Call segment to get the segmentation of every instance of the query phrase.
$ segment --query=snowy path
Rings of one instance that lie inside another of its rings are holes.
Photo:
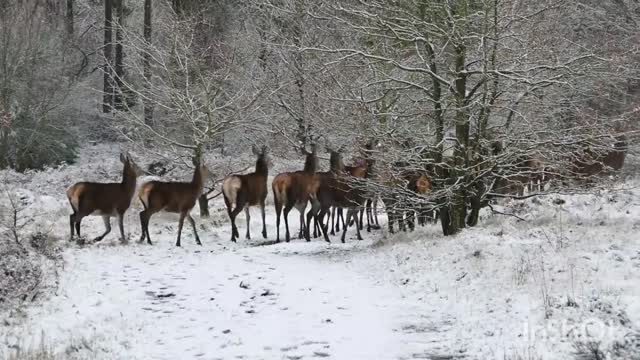
[[[268,246],[246,247],[208,241],[202,249],[192,244],[187,236],[184,248],[174,248],[171,241],[164,239],[151,246],[132,244],[127,246],[103,244],[68,250],[59,294],[32,312],[30,334],[43,332],[52,343],[62,345],[72,339],[83,337],[95,342],[91,350],[107,358],[146,359],[231,359],[291,359],[314,358],[355,359],[392,359],[410,357],[414,347],[401,329],[405,303],[395,287],[374,282],[368,275],[350,267],[348,258],[359,252],[353,248],[367,249],[371,242],[327,245],[318,240],[310,244],[297,240],[291,243]]]

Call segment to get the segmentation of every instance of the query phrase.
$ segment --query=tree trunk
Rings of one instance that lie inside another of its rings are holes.
[[[172,6],[174,11],[178,16],[182,15],[183,5],[182,1],[180,0],[172,0]]]
[[[200,215],[201,217],[205,218],[210,216],[208,199],[206,194],[202,194],[199,198],[198,200]]]
[[[144,7],[144,38],[147,49],[144,50],[143,55],[143,71],[145,82],[145,88],[148,92],[151,87],[151,55],[149,53],[152,41],[152,0],[145,0]],[[144,121],[146,125],[153,126],[153,110],[154,112],[153,104],[149,101],[145,99],[144,102]]]
[[[104,0],[105,12],[104,43],[104,50],[103,50],[105,61],[104,67],[103,90],[103,113],[110,113],[113,105],[113,93],[112,70],[112,13],[113,5],[112,0]]]
[[[66,0],[66,29],[68,37],[68,38],[72,38],[74,33],[74,0]]]
[[[117,11],[116,32],[115,59],[115,76],[116,88],[114,94],[114,105],[117,110],[124,110],[123,91],[124,86],[123,81],[124,71],[123,60],[124,56],[123,47],[123,40],[124,10],[124,0],[115,0],[115,6]]]
[[[466,49],[463,43],[459,43],[455,49],[455,61],[457,77],[455,81],[456,113],[456,145],[454,151],[454,167],[451,180],[453,182],[457,179],[468,177],[465,170],[468,165],[469,123],[469,117],[466,100],[466,76],[465,71]],[[465,227],[466,211],[466,190],[464,186],[459,186],[458,189],[454,189],[450,205],[451,209],[450,230],[451,235],[455,234]]]

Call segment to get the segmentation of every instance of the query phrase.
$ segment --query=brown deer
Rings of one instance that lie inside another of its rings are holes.
[[[263,226],[262,233],[263,237],[267,239],[267,234],[265,220],[265,202],[267,195],[268,161],[268,148],[264,145],[260,150],[254,145],[252,148],[253,154],[257,156],[255,172],[243,175],[232,175],[225,178],[222,184],[222,191],[224,199],[231,222],[232,231],[231,236],[231,241],[235,242],[239,235],[235,220],[238,215],[244,208],[247,222],[246,238],[250,240],[250,218],[249,207],[254,206],[260,206]]]
[[[312,201],[312,209],[307,213],[306,230],[306,239],[310,242],[309,229],[311,219],[315,216],[316,221],[320,221],[320,227],[324,235],[325,241],[330,242],[327,233],[327,229],[323,222],[325,216],[331,207],[335,207],[348,209],[345,223],[349,223],[352,217],[356,217],[357,222],[358,209],[364,205],[365,197],[365,191],[361,187],[353,185],[349,180],[347,173],[345,172],[341,154],[342,148],[334,150],[328,148],[330,155],[331,171],[318,174],[320,183],[315,201]],[[341,240],[344,244],[348,226],[343,226],[343,231]],[[358,240],[362,240],[359,226],[356,226],[357,236]]]
[[[176,242],[176,246],[181,247],[181,233],[185,217],[188,220],[192,227],[197,245],[202,245],[198,235],[195,222],[190,213],[191,209],[195,206],[197,200],[202,193],[205,183],[209,176],[209,171],[205,164],[198,164],[195,160],[194,163],[195,168],[191,182],[171,182],[151,181],[142,185],[139,194],[139,198],[144,208],[144,210],[139,213],[142,231],[140,242],[144,241],[145,236],[148,244],[152,244],[148,228],[150,219],[153,214],[162,211],[179,214],[178,233]]]
[[[71,205],[73,212],[70,216],[70,240],[73,240],[74,232],[74,226],[78,237],[80,237],[80,227],[82,219],[86,216],[91,215],[97,215],[102,217],[105,225],[105,232],[101,235],[94,239],[94,241],[101,241],[111,230],[110,218],[114,216],[118,218],[119,230],[120,228],[121,242],[125,241],[123,221],[124,214],[130,206],[136,187],[137,177],[146,173],[137,166],[129,154],[120,154],[120,160],[124,165],[122,181],[119,183],[109,183],[79,182],[69,187],[66,191],[67,197]]]
[[[290,235],[288,221],[288,214],[294,206],[300,213],[300,226],[299,237],[302,239],[305,227],[304,218],[304,212],[310,199],[315,197],[319,183],[319,179],[316,173],[318,165],[318,160],[316,152],[316,145],[313,143],[311,152],[307,151],[303,146],[302,151],[306,156],[304,169],[301,171],[282,173],[276,176],[272,182],[272,189],[274,197],[274,203],[276,211],[277,241],[280,242],[279,233],[280,217],[284,206],[284,219],[286,230],[285,242],[290,242]]]
[[[362,179],[370,178],[372,173],[371,170],[373,163],[369,153],[373,149],[373,144],[370,140],[364,147],[366,155],[356,160],[354,165],[350,166],[344,166],[344,171],[352,177]],[[344,220],[342,208],[337,207],[333,207],[331,213],[332,228],[331,229],[331,235],[335,235],[334,228],[335,223],[335,231],[340,231],[340,220],[345,227],[345,220]],[[363,229],[363,215],[366,207],[371,206],[372,202],[371,198],[368,198],[364,207],[360,209],[360,220],[358,225],[361,231]],[[371,228],[371,224],[369,215],[371,211],[370,207],[367,211],[367,231],[369,232]],[[350,223],[347,225],[351,226],[354,223]]]
[[[344,166],[344,171],[350,176],[354,178],[364,179],[368,177],[368,170],[369,172],[368,164],[364,159],[359,159],[354,166]],[[336,222],[336,231],[340,232],[340,219],[344,227],[346,223],[344,219],[343,214],[342,208],[337,207],[333,207],[332,212],[332,218],[335,217],[336,211],[337,213],[338,222]],[[359,221],[358,225],[361,231],[363,228],[363,216],[366,206],[360,209],[359,216]],[[352,219],[348,226],[352,226],[354,219]],[[333,220],[332,222],[332,230],[331,234],[334,235],[333,230]]]
[[[380,169],[376,175],[376,181],[384,187],[397,190],[392,190],[387,193],[382,195],[388,217],[388,227],[390,233],[394,233],[393,224],[398,221],[400,231],[406,231],[405,221],[412,232],[415,228],[416,213],[417,215],[419,224],[423,223],[422,217],[427,216],[421,204],[415,205],[415,196],[423,197],[432,190],[432,181],[430,177],[421,171],[409,170],[403,170],[405,164],[401,163],[396,163],[389,169]]]
[[[411,175],[407,177],[408,183],[406,188],[419,196],[423,197],[431,191],[433,186],[431,178],[425,174],[417,173]],[[423,209],[422,211],[423,206],[419,205],[415,206],[411,206],[407,213],[407,220],[410,230],[414,231],[415,227],[415,218],[417,213],[418,218],[418,222],[422,224],[426,221],[420,218],[425,216]],[[416,207],[418,210],[416,213]]]

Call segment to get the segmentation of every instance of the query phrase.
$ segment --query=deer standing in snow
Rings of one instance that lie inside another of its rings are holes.
[[[235,242],[239,235],[235,220],[238,215],[244,208],[247,222],[246,238],[250,240],[250,218],[249,207],[254,206],[259,206],[261,210],[262,221],[263,225],[262,234],[265,239],[267,235],[265,220],[265,202],[267,195],[268,161],[268,148],[264,145],[260,150],[254,145],[252,148],[253,154],[257,156],[255,172],[243,175],[234,175],[228,176],[223,180],[222,187],[222,191],[224,199],[231,222],[231,241]]]
[[[136,187],[137,177],[146,173],[138,167],[128,153],[124,153],[119,156],[121,161],[124,164],[122,182],[118,183],[79,182],[69,187],[66,191],[67,197],[74,213],[70,215],[70,240],[73,240],[74,232],[74,228],[78,237],[80,237],[80,227],[82,219],[86,216],[91,215],[97,215],[102,217],[105,225],[105,232],[93,240],[96,242],[101,241],[111,230],[110,218],[114,216],[118,218],[119,230],[120,228],[121,241],[125,243],[125,238],[123,220],[124,215],[130,206]]]
[[[309,200],[315,197],[319,184],[319,179],[316,173],[318,165],[318,161],[315,144],[313,143],[311,152],[307,151],[303,146],[302,151],[306,156],[304,168],[302,171],[290,172],[278,174],[272,181],[272,189],[274,196],[274,203],[276,211],[277,242],[279,242],[279,233],[280,217],[284,206],[284,219],[286,230],[285,242],[290,242],[290,235],[288,223],[288,214],[294,206],[300,213],[300,226],[299,237],[302,238],[305,227],[304,218],[304,212],[307,206]]]
[[[358,209],[364,205],[365,199],[365,191],[358,186],[351,183],[342,161],[342,148],[335,150],[329,149],[330,157],[331,171],[324,173],[319,173],[320,184],[317,193],[317,199],[312,202],[312,209],[307,214],[306,237],[308,242],[310,240],[309,229],[311,219],[315,216],[321,227],[326,242],[330,242],[327,233],[327,227],[323,224],[324,218],[332,206],[335,207],[348,209],[345,223],[348,224],[353,216],[358,225]],[[343,226],[343,230],[341,241],[345,242],[347,226]],[[361,241],[360,227],[356,225],[357,238]]]
[[[202,245],[197,232],[195,222],[190,213],[197,200],[202,193],[206,179],[209,177],[209,171],[204,164],[199,164],[194,160],[195,169],[191,182],[171,182],[151,181],[144,184],[141,188],[139,194],[139,198],[145,209],[139,213],[142,231],[142,235],[139,241],[142,242],[146,238],[148,244],[152,244],[149,233],[148,227],[151,216],[156,213],[162,211],[174,213],[179,213],[178,235],[177,236],[176,246],[181,246],[181,233],[185,217],[188,220],[192,227],[197,245]]]

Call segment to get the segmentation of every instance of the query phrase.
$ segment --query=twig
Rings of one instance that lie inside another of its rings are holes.
[[[492,213],[500,215],[509,216],[515,217],[516,218],[521,221],[525,221],[527,220],[514,214],[510,214],[498,211],[499,210],[495,210],[491,204],[486,205],[491,209]]]

